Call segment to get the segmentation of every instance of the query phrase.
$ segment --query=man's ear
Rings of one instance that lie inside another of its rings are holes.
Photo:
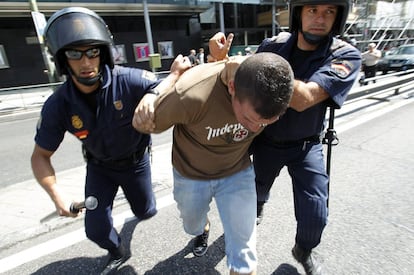
[[[235,79],[230,79],[232,80],[229,80],[227,84],[229,93],[232,97],[233,96],[235,95],[234,80]]]
[[[228,86],[228,79],[229,81],[228,73],[225,67],[221,72],[220,75],[221,80],[224,85]]]

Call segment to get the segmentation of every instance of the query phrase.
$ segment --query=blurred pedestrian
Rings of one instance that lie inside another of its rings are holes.
[[[376,48],[376,44],[374,43],[369,43],[368,46],[368,50],[361,54],[361,56],[363,60],[363,67],[364,75],[362,79],[361,77],[360,84],[363,85],[367,85],[369,81],[368,79],[376,76],[377,68],[377,64],[381,57],[381,51]],[[373,83],[376,83],[376,80],[374,78]]]
[[[199,51],[196,56],[197,60],[197,63],[198,65],[203,64],[205,63],[205,59],[204,48],[199,48]]]
[[[188,54],[188,59],[189,59],[192,66],[196,66],[197,64],[197,60],[196,53],[195,49],[191,49],[189,55]]]

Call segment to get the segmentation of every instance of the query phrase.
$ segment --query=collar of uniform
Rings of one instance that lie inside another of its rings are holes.
[[[280,54],[281,55],[288,60],[289,60],[290,55],[296,44],[298,39],[298,32],[294,32],[286,42],[280,49],[279,55]],[[315,53],[312,57],[312,59],[324,58],[329,51],[331,45],[333,41],[333,38],[331,34],[329,34],[329,40],[328,38],[329,43],[323,43],[314,51]]]

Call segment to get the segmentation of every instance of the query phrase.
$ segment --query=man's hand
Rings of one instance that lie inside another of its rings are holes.
[[[154,103],[157,97],[156,95],[152,94],[146,94],[141,100],[135,110],[133,119],[132,120],[132,124],[135,129],[140,132],[145,133],[149,133],[153,132],[155,128],[154,117]]]
[[[70,204],[67,200],[59,197],[55,203],[56,211],[59,216],[67,217],[71,217],[73,218],[78,216],[84,211],[82,210],[81,210],[77,213],[72,213],[70,210]]]
[[[134,115],[132,122],[133,127],[138,131],[144,133],[149,133],[153,132],[155,128],[154,117],[154,104],[157,97],[156,95],[148,93],[141,100],[135,110]],[[175,59],[172,64],[170,68],[170,74],[155,88],[161,95],[170,89],[171,89],[175,83],[183,73],[191,67],[191,63],[188,57],[179,54]]]
[[[228,53],[230,49],[233,40],[234,34],[230,33],[227,38],[227,40],[223,32],[217,32],[209,41],[209,50],[210,54],[208,57],[208,61],[220,61],[228,57]]]
[[[185,57],[181,54],[179,54],[175,59],[172,64],[170,68],[170,73],[176,74],[179,76],[182,74],[192,66],[190,61],[188,57],[186,55]]]

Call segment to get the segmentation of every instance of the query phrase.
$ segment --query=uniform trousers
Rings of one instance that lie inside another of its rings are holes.
[[[322,233],[327,221],[328,211],[327,207],[328,189],[328,176],[324,164],[323,151],[322,144],[318,142],[304,142],[294,145],[286,145],[278,146],[258,139],[253,146],[253,160],[256,176],[256,187],[258,202],[266,202],[269,198],[270,190],[277,176],[279,176],[281,169],[286,165],[292,181],[293,189],[295,217],[297,222],[296,243],[304,249],[309,250],[317,246],[320,242]]]
[[[119,234],[113,226],[112,210],[114,199],[118,191],[119,187],[121,187],[134,215],[140,220],[148,219],[157,213],[156,206],[156,202],[152,187],[150,163],[147,151],[140,160],[128,167],[120,169],[116,168],[112,169],[108,167],[100,165],[90,161],[88,162],[85,189],[85,197],[92,196],[97,197],[98,206],[95,210],[86,211],[85,220],[85,228],[87,237],[102,248],[110,250],[119,247],[121,240]]]
[[[364,73],[365,79],[374,77],[376,76],[377,66],[378,65],[375,65],[371,66],[364,66]],[[373,82],[375,83],[376,81],[374,80]]]

